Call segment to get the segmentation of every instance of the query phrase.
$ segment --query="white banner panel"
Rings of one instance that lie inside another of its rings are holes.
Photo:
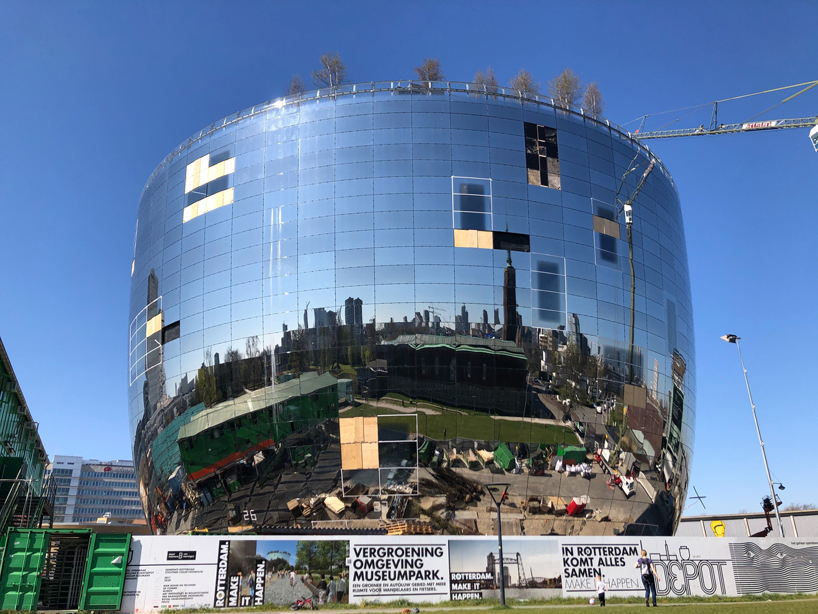
[[[658,595],[693,595],[705,597],[715,595],[737,595],[729,544],[726,540],[714,538],[635,538],[599,539],[578,537],[559,539],[564,596],[593,596],[596,592],[595,576],[599,573],[608,585],[609,595],[633,596],[644,595],[644,587],[640,571],[634,567],[642,549],[646,550],[656,569],[656,590]]]
[[[217,548],[218,538],[197,536],[134,536],[131,541],[131,547],[125,579],[121,611],[126,612],[142,612],[165,608],[183,608],[212,607],[217,569]]]
[[[418,601],[440,601],[449,599],[449,554],[447,537],[392,537],[381,536],[377,537],[351,537],[349,565],[351,583],[350,604],[362,601],[391,601],[403,598]]]
[[[226,608],[268,604],[289,605],[299,600],[313,599],[316,606],[331,599],[347,601],[349,544],[347,539],[326,539],[307,537],[300,539],[281,539],[274,536],[150,536],[133,538],[126,575],[121,612],[138,613],[166,608]]]

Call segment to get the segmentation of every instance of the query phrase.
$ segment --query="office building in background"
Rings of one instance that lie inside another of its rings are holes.
[[[75,456],[55,455],[53,462],[47,467],[47,473],[52,476],[56,489],[54,522],[58,524],[79,523],[93,523],[102,517],[112,522],[125,522],[129,523],[145,518],[139,500],[133,462],[128,460],[120,460],[105,462]]]

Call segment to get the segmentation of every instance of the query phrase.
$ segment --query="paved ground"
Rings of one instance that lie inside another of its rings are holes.
[[[288,605],[296,601],[297,598],[305,598],[313,596],[313,592],[297,578],[293,587],[290,586],[289,577],[283,578],[276,578],[272,583],[267,585],[265,589],[264,599],[265,603],[280,605]]]

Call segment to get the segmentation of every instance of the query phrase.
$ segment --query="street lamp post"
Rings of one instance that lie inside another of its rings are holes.
[[[780,516],[773,483],[766,455],[765,446],[762,438],[756,413],[756,409],[751,392],[746,368],[745,368],[739,342],[740,337],[734,334],[726,334],[720,338],[729,343],[733,343],[737,346],[744,375],[746,385],[754,419],[765,468],[775,514],[779,529],[780,537],[785,537]]]
[[[500,581],[500,605],[505,607],[505,582],[503,556],[502,543],[501,509],[501,505],[507,497],[510,484],[494,484],[485,486],[496,506],[497,510],[498,536],[499,569]],[[495,498],[492,488],[498,488],[505,487],[499,500]]]

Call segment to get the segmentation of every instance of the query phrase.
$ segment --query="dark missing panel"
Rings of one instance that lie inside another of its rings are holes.
[[[493,245],[494,249],[524,252],[530,252],[530,240],[529,235],[523,234],[495,231],[493,234]]]
[[[176,321],[163,327],[162,332],[162,341],[163,345],[179,338],[180,336],[180,321]]]

